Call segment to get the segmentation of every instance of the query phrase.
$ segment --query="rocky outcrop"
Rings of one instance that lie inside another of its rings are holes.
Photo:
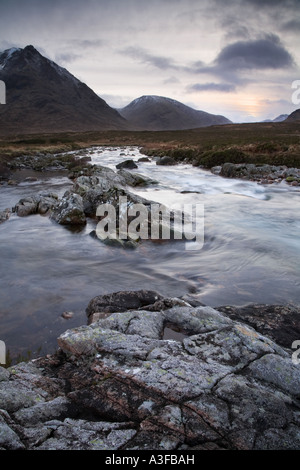
[[[300,309],[295,305],[290,304],[284,305],[249,304],[242,307],[228,306],[217,307],[219,311],[224,313],[234,320],[240,321],[249,325],[254,328],[262,334],[268,336],[279,345],[288,348],[290,348],[294,340],[300,338]]]
[[[142,238],[152,238],[152,229],[155,224],[155,233],[164,233],[161,221],[152,220],[151,213],[151,205],[156,203],[141,197],[131,192],[128,187],[144,186],[155,182],[150,179],[123,169],[116,172],[112,169],[101,166],[91,166],[74,170],[70,176],[73,181],[73,185],[59,200],[57,195],[42,193],[21,199],[12,210],[21,217],[33,214],[47,214],[52,220],[61,225],[76,226],[86,225],[88,217],[99,221],[103,218],[105,213],[98,214],[98,208],[108,204],[113,211],[112,220],[106,217],[106,222],[114,225],[113,236],[100,236],[99,231],[95,230],[90,231],[91,236],[98,239],[107,244],[124,248],[135,248]],[[132,221],[136,221],[137,215],[132,205],[143,205],[143,213],[139,215],[139,219],[134,228],[140,225],[143,231],[140,237],[138,228],[134,233],[128,234],[128,228]],[[176,238],[172,223],[174,219],[173,211],[169,214],[168,209],[160,205],[161,210],[164,210],[170,219],[170,238]],[[7,220],[7,214],[2,213],[1,221]],[[120,219],[124,221],[121,234],[120,230]],[[127,233],[123,232],[127,226]]]
[[[294,168],[289,168],[285,166],[279,166],[264,164],[266,165],[244,164],[235,164],[227,162],[220,166],[214,167],[210,170],[215,174],[229,178],[238,178],[257,181],[263,184],[270,184],[276,182],[280,182],[284,180],[288,183],[294,186],[298,186],[300,183],[300,169]]]
[[[69,330],[58,338],[59,349],[56,354],[0,370],[0,447],[4,449],[153,450],[225,449],[242,450],[256,449],[277,450],[300,449],[300,367],[292,362],[291,350],[280,346],[248,325],[235,320],[215,309],[200,305],[194,307],[181,299],[165,299],[157,293],[144,292],[118,293],[93,300],[93,310],[118,308],[118,299],[125,308],[128,299],[130,308],[121,312],[107,312],[108,316],[88,325]],[[167,328],[175,332],[181,331],[181,339],[166,339],[165,332]],[[136,309],[134,297],[153,302]]]

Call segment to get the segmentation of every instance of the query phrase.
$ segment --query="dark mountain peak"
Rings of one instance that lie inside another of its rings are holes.
[[[62,67],[44,56],[32,44],[22,48],[12,48],[0,53],[0,79],[6,83],[6,105],[0,107],[0,128],[1,134],[10,133],[22,133],[55,132],[124,129],[128,127],[125,119],[87,86]]]
[[[28,53],[27,52],[31,53],[35,53],[39,54],[39,52],[33,47],[35,46],[29,45],[27,46],[23,49],[24,53]]]
[[[286,120],[287,121],[289,122],[294,121],[299,121],[300,119],[300,108],[296,110],[290,114]]]

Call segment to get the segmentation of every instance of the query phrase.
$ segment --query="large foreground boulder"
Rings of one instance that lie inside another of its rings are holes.
[[[258,450],[300,450],[300,366],[292,360],[292,351],[277,344],[251,327],[231,318],[215,309],[205,306],[193,307],[186,302],[182,306],[179,299],[157,299],[150,294],[153,303],[148,306],[114,313],[89,325],[68,330],[58,338],[59,349],[56,354],[0,370],[0,449],[107,450],[169,450],[173,451],[205,449]],[[117,309],[119,301],[127,306],[127,293],[117,293],[110,297],[98,299],[100,307],[111,306]],[[166,340],[165,329],[174,331],[174,336]],[[147,298],[139,291],[131,296]]]

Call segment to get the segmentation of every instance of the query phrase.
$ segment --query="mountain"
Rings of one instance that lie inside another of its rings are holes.
[[[147,95],[136,99],[125,107],[117,111],[137,130],[161,131],[164,130],[179,130],[203,127],[214,125],[228,124],[232,122],[222,116],[207,113],[207,112],[196,110],[177,101],[169,98],[159,96]]]
[[[282,114],[280,115],[274,119],[273,120],[272,122],[281,122],[285,121],[288,117],[288,114]]]
[[[287,122],[291,122],[298,121],[300,120],[300,109],[298,109],[296,110],[290,114],[286,120]]]
[[[266,122],[264,123],[271,122],[282,122],[286,120],[288,116],[288,114],[282,114],[278,116],[274,119],[267,119],[261,122]]]
[[[29,45],[23,49],[19,48],[12,48],[0,53],[0,78],[6,85],[6,105],[0,105],[0,134],[54,132],[127,129],[126,120],[85,84],[80,81],[65,69],[40,54],[33,46]]]

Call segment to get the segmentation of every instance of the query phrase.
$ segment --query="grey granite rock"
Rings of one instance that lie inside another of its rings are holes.
[[[280,346],[248,325],[231,319],[213,308],[202,306],[192,306],[180,299],[156,299],[156,293],[151,293],[151,303],[140,307],[134,307],[142,292],[138,291],[127,298],[134,303],[124,303],[127,293],[117,293],[105,298],[101,296],[93,303],[94,307],[108,308],[106,316],[88,325],[68,330],[57,339],[59,348],[56,354],[0,371],[0,447],[5,449],[102,450],[151,450],[230,449],[234,450],[269,449],[273,450],[290,449],[300,450],[300,368],[292,362],[291,351]],[[177,335],[166,340],[164,333],[167,326],[183,333],[180,340]],[[114,312],[119,301],[134,308]]]

